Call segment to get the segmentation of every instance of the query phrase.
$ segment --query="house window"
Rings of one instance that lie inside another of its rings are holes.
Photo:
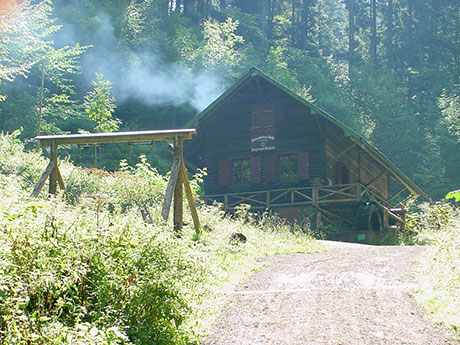
[[[285,184],[293,182],[297,182],[299,178],[298,171],[299,173],[298,154],[292,155],[283,155],[279,157],[279,181],[281,184]]]
[[[249,185],[251,181],[251,173],[250,160],[248,159],[240,159],[238,160],[233,160],[232,163],[232,185],[235,186],[242,186]]]

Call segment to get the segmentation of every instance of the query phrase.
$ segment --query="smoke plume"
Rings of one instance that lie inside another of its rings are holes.
[[[204,71],[193,71],[180,64],[167,64],[161,60],[160,55],[151,48],[140,51],[130,49],[116,37],[114,28],[109,17],[102,13],[99,17],[99,28],[91,39],[92,47],[82,56],[81,65],[81,70],[85,78],[89,82],[95,78],[95,73],[102,73],[105,79],[113,82],[113,92],[118,102],[123,102],[129,99],[135,99],[149,105],[178,105],[186,103],[190,104],[198,111],[202,110],[223,92],[225,85],[223,79],[214,72]],[[72,29],[68,27],[62,33],[73,37]],[[160,52],[161,47],[157,47],[155,51]]]

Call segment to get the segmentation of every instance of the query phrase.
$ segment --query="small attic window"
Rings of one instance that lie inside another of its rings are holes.
[[[257,105],[252,107],[251,122],[251,151],[254,152],[274,150],[275,148],[275,113],[273,105]]]

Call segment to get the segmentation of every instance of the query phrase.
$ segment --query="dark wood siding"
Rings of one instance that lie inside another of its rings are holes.
[[[219,184],[221,187],[225,187],[229,185],[230,183],[230,160],[226,159],[219,161]]]
[[[262,182],[261,169],[262,168],[261,163],[261,157],[259,156],[255,156],[251,157],[251,162],[250,166],[251,170],[251,183],[254,184],[259,184]]]
[[[308,180],[309,178],[310,167],[308,166],[310,165],[309,160],[309,152],[299,152],[298,157],[298,169],[299,179],[302,180]]]
[[[204,147],[203,164],[208,170],[205,188],[207,194],[225,193],[231,191],[230,185],[219,183],[219,161],[226,159],[232,160],[242,158],[251,159],[256,158],[260,164],[260,168],[255,164],[256,171],[250,173],[254,183],[246,190],[273,188],[279,187],[277,160],[280,155],[293,154],[299,154],[299,158],[306,164],[299,172],[299,186],[310,185],[314,178],[324,178],[325,156],[325,121],[322,117],[311,114],[309,109],[272,85],[262,81],[260,87],[262,91],[258,90],[256,83],[250,83],[234,97],[208,115],[208,120],[200,124],[199,135],[203,137]],[[251,148],[252,130],[253,125],[270,125],[274,121],[275,150],[253,152]],[[267,113],[268,117],[261,122],[253,114],[255,109],[264,109],[259,106],[266,101],[260,99],[261,91],[264,98],[270,100],[270,107],[275,111]]]
[[[329,122],[326,127],[326,154],[327,158],[326,177],[328,183],[335,184],[342,182],[337,180],[338,174],[338,165],[342,170],[345,166],[348,172],[348,179],[349,183],[359,183],[366,185],[379,175],[385,171],[386,169],[373,159],[360,147],[351,140],[342,129]],[[385,175],[371,183],[368,187],[376,191],[384,198],[388,198],[388,177]],[[340,174],[343,181],[343,169]]]

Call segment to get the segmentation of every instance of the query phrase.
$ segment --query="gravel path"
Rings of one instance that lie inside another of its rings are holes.
[[[401,344],[428,345],[457,344],[449,331],[428,320],[423,311],[408,294],[413,285],[412,265],[414,260],[426,249],[420,247],[381,247],[324,241],[331,248],[324,253],[309,254],[280,255],[267,258],[267,266],[251,276],[234,292],[212,331],[204,341],[202,345],[255,344],[301,344],[360,345]]]

